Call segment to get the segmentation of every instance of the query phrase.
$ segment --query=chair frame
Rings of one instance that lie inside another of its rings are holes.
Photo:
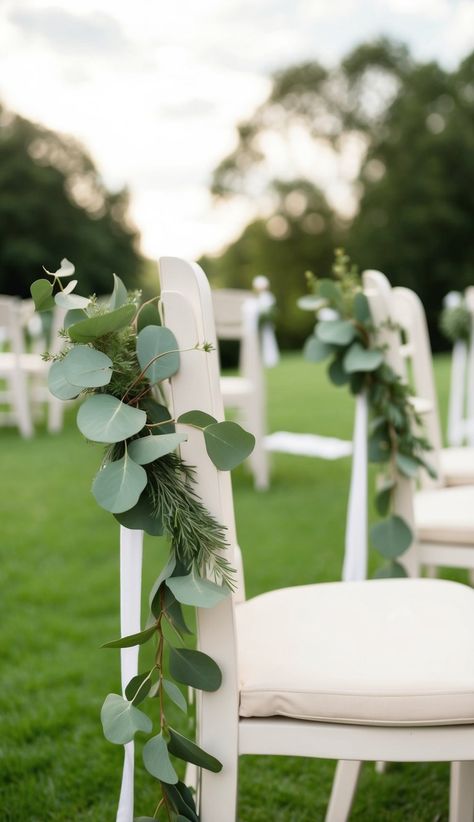
[[[198,743],[219,758],[224,765],[220,775],[202,771],[198,774],[198,803],[203,822],[230,822],[235,818],[237,805],[238,757],[245,754],[304,756],[342,760],[341,768],[354,772],[358,766],[352,761],[455,761],[461,763],[456,771],[457,779],[452,794],[451,822],[467,822],[474,802],[474,725],[389,727],[312,722],[275,717],[254,719],[239,719],[239,691],[233,597],[229,597],[213,609],[197,609],[198,642],[200,649],[212,656],[223,670],[222,687],[215,693],[200,692],[198,702]],[[201,267],[177,258],[165,257],[160,260],[161,297],[165,323],[175,334],[180,349],[186,349],[204,341],[216,342],[209,285]],[[190,351],[182,354],[180,371],[171,379],[172,404],[176,416],[189,409],[190,401],[202,410],[219,418],[223,417],[217,354]],[[187,442],[182,445],[182,457],[197,468],[198,492],[206,506],[227,527],[229,560],[239,566],[230,476],[225,472],[219,472],[208,459],[197,432],[191,432]],[[353,797],[344,796],[340,807],[330,806],[327,819],[339,822],[346,818]],[[403,480],[400,491],[403,506],[409,506],[411,499],[410,480]],[[409,565],[414,565],[415,545],[406,558]]]

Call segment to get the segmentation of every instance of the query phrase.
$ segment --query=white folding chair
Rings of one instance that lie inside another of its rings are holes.
[[[32,409],[33,403],[46,403],[48,408],[48,431],[57,431],[62,427],[62,402],[53,397],[48,390],[46,382],[49,366],[37,351],[27,352],[25,346],[24,327],[30,318],[29,305],[13,297],[0,297],[0,322],[2,350],[0,352],[0,378],[5,384],[5,388],[0,394],[0,402],[7,406],[0,416],[3,423],[17,425],[23,437],[31,437],[34,431]],[[58,309],[53,312],[51,352],[56,354],[61,343],[58,334],[64,320],[64,311]]]
[[[237,410],[241,424],[254,434],[256,441],[255,449],[249,459],[256,489],[265,490],[269,485],[269,462],[264,443],[266,428],[266,402],[265,379],[258,323],[258,304],[254,294],[250,291],[235,289],[220,289],[212,291],[217,336],[218,340],[234,340],[240,342],[239,375],[221,377],[221,388],[225,407]]]
[[[474,689],[474,590],[456,583],[427,579],[401,579],[342,583],[323,583],[271,591],[244,602],[241,594],[227,599],[214,609],[197,611],[199,647],[217,661],[223,672],[223,684],[216,693],[199,692],[198,709],[198,742],[224,763],[220,775],[202,771],[198,776],[198,803],[203,822],[232,822],[236,815],[238,763],[240,753],[336,758],[355,773],[358,761],[459,761],[452,793],[451,822],[472,819],[474,804]],[[198,266],[176,258],[160,259],[161,290],[165,321],[184,351],[205,340],[216,342],[211,295],[206,278]],[[216,351],[198,358],[193,352],[182,354],[180,371],[170,382],[175,416],[194,406],[222,420],[223,408]],[[182,457],[197,468],[198,491],[207,507],[227,529],[229,560],[239,567],[230,478],[211,465],[198,432],[191,431],[182,447]],[[398,508],[412,522],[410,479],[400,478]],[[353,797],[345,795],[338,807],[332,802],[327,819],[344,822]],[[416,566],[416,545],[402,558],[412,571]],[[297,546],[297,533],[289,549],[289,562]],[[371,294],[372,308],[377,306],[377,294]]]

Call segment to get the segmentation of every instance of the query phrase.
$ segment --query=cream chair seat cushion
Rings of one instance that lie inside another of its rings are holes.
[[[460,545],[474,545],[474,485],[472,486],[462,486],[438,488],[431,490],[421,491],[415,494],[414,509],[416,529],[419,539],[425,542],[433,542]]]
[[[240,715],[246,717],[283,716],[308,720],[381,725],[424,725],[474,722],[474,591],[466,586],[443,580],[398,579],[342,583],[329,583],[287,588],[263,594],[235,607],[239,655]]]
[[[440,450],[440,465],[444,479],[447,485],[463,485],[470,484],[474,485],[474,448],[468,447],[451,447]]]

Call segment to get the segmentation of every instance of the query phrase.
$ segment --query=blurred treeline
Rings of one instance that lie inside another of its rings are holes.
[[[28,297],[30,283],[42,273],[42,265],[54,272],[63,256],[73,261],[80,275],[81,291],[85,295],[110,291],[113,271],[123,277],[131,288],[139,286],[144,263],[138,249],[138,233],[128,222],[127,214],[129,199],[127,191],[109,192],[91,158],[78,142],[71,137],[60,135],[10,112],[0,105],[0,293]]]
[[[283,347],[299,346],[313,321],[296,308],[297,297],[305,292],[304,270],[327,276],[335,247],[343,245],[360,268],[379,268],[395,283],[413,287],[425,303],[435,348],[443,344],[436,325],[443,297],[451,289],[461,289],[474,282],[474,53],[451,72],[434,62],[418,63],[403,45],[382,40],[357,47],[332,70],[313,62],[292,66],[275,74],[268,99],[238,129],[237,149],[220,163],[213,176],[212,190],[217,198],[244,198],[254,206],[255,219],[245,228],[239,238],[218,256],[204,256],[201,261],[215,285],[249,287],[255,274],[269,275],[279,308],[278,331]],[[329,204],[331,189],[317,184],[317,173],[327,163],[339,163],[346,176],[345,191],[354,211],[350,217],[341,218],[341,209]]]

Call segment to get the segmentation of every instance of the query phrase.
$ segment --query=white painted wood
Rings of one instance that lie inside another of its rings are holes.
[[[266,490],[269,485],[269,461],[264,442],[266,431],[266,392],[262,348],[258,324],[260,306],[258,298],[250,291],[238,289],[217,289],[212,292],[212,296],[217,338],[224,340],[235,340],[240,342],[239,377],[222,377],[221,388],[225,408],[237,409],[240,423],[256,437],[255,449],[248,460],[254,477],[254,482],[256,490]]]
[[[121,636],[127,636],[141,631],[141,589],[142,567],[143,535],[142,531],[128,529],[120,526],[120,612]],[[120,796],[116,822],[133,822],[134,800],[134,741],[124,745],[124,761]],[[121,682],[123,695],[129,682],[138,672],[139,646],[121,649]]]
[[[462,762],[456,761],[451,763],[450,809],[449,818],[449,822],[473,822],[474,818],[474,761],[468,762]]]
[[[325,822],[339,822],[348,819],[351,810],[362,768],[362,762],[351,760],[339,760],[337,764],[330,798],[325,818]]]
[[[449,446],[461,446],[465,438],[465,405],[467,362],[468,347],[464,340],[459,340],[454,343],[452,352],[451,363],[450,390],[449,398],[448,419],[447,438]]]
[[[345,536],[345,550],[342,577],[343,581],[355,581],[365,579],[367,574],[368,535],[367,530],[367,479],[368,463],[367,446],[368,428],[368,403],[366,393],[364,392],[357,396],[356,400],[351,477]]]

